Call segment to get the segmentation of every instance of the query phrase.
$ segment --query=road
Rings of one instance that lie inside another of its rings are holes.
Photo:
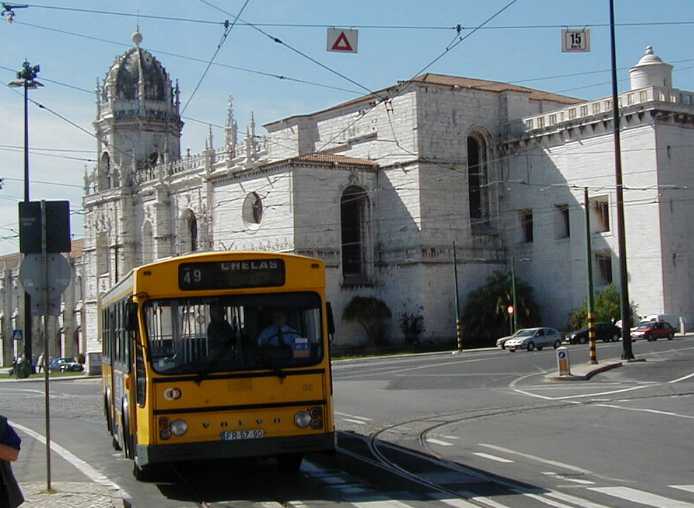
[[[336,410],[340,452],[334,457],[313,455],[305,461],[299,474],[278,477],[271,461],[255,463],[221,463],[169,468],[153,483],[138,483],[131,476],[131,464],[113,449],[103,427],[99,380],[60,381],[52,384],[52,433],[54,440],[88,466],[77,469],[70,455],[52,453],[54,481],[86,482],[97,474],[129,494],[135,506],[159,507],[206,506],[210,507],[283,506],[307,507],[354,506],[360,508],[475,507],[655,507],[694,508],[694,336],[669,341],[634,343],[636,356],[646,360],[600,374],[588,382],[550,382],[546,375],[556,369],[554,351],[530,352],[484,351],[345,361],[334,364]],[[25,429],[43,434],[42,383],[0,383],[1,411]],[[42,482],[45,477],[43,445],[20,428],[24,443],[21,460],[14,469],[21,482]],[[620,356],[621,343],[598,345],[600,359]],[[587,356],[586,346],[569,346],[574,362]]]

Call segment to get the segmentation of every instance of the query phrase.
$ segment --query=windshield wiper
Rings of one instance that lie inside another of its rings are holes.
[[[201,384],[203,380],[207,379],[214,368],[216,368],[227,351],[235,342],[230,340],[224,346],[222,350],[217,357],[213,358],[208,362],[207,367],[199,372],[195,379],[195,383],[199,385]]]

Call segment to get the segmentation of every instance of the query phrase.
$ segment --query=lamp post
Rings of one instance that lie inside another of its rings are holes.
[[[515,254],[511,254],[511,272],[512,294],[512,311],[511,315],[512,321],[512,334],[518,330],[517,314],[518,316],[517,299],[516,282],[515,269],[515,265],[516,261]],[[527,262],[532,259],[525,257],[520,259],[517,261],[523,262]]]
[[[24,89],[24,202],[28,203],[30,199],[29,194],[29,161],[28,138],[28,90],[44,86],[35,79],[41,68],[37,65],[33,66],[26,60],[22,63],[22,67],[17,73],[17,78],[9,83],[8,86]],[[25,292],[24,303],[24,352],[25,360],[32,366],[32,327],[31,304],[30,294]],[[47,355],[47,351],[43,354]]]

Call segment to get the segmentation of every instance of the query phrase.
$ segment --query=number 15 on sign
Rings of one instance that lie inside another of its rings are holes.
[[[590,52],[590,29],[586,28],[578,29],[564,28],[562,31],[562,52]]]

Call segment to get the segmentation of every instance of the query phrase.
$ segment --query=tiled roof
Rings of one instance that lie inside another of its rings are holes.
[[[22,257],[21,253],[13,253],[6,255],[0,256],[0,269],[14,269],[19,267]],[[84,243],[84,239],[76,239],[71,241],[71,246],[72,248],[69,254],[70,258],[79,258],[83,253]]]
[[[541,100],[557,102],[565,104],[573,104],[584,102],[584,100],[526,87],[508,83],[455,76],[439,74],[427,73],[414,79],[415,82],[429,83],[450,86],[458,86],[464,88],[496,92],[511,91],[525,93],[529,93],[530,100]]]
[[[529,94],[529,99],[549,101],[570,105],[585,102],[585,100],[513,84],[487,80],[440,74],[427,73],[416,77],[411,82],[418,83],[427,83],[444,86],[455,86],[499,93],[505,91],[512,91]],[[400,85],[394,85],[375,91],[374,93],[355,98],[313,113],[290,116],[264,125],[266,127],[295,118],[305,118],[358,104],[381,100]]]

